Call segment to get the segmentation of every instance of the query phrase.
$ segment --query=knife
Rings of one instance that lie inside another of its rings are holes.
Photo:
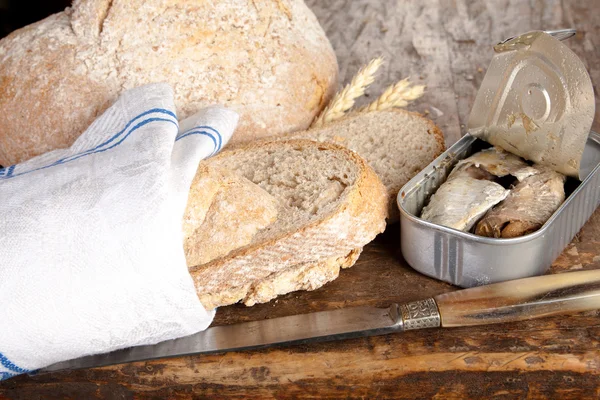
[[[600,269],[520,279],[441,294],[434,297],[402,304],[393,304],[387,308],[365,307],[354,307],[213,327],[193,335],[152,345],[137,346],[104,354],[88,356],[55,364],[36,372],[41,373],[63,370],[96,367],[168,357],[252,349],[281,345],[336,340],[358,337],[380,335],[416,329],[428,328],[469,326],[511,322],[555,315],[600,309]]]

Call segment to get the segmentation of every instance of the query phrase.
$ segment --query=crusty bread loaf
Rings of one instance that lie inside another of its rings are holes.
[[[417,113],[407,111],[400,109],[392,109],[384,111],[362,112],[355,112],[322,127],[299,132],[289,136],[293,138],[305,138],[325,142],[331,142],[340,144],[356,152],[367,161],[381,179],[388,192],[388,204],[389,222],[394,222],[398,220],[399,214],[396,203],[396,196],[403,185],[444,151],[445,147],[443,134],[433,122]]]
[[[335,55],[316,18],[301,0],[256,1],[252,0],[223,0],[216,2],[196,0],[74,0],[72,7],[12,33],[0,41],[0,165],[8,166],[53,149],[69,147],[80,133],[126,89],[153,82],[168,82],[174,88],[178,117],[183,118],[209,104],[221,104],[240,112],[241,119],[233,141],[245,141],[262,136],[285,133],[305,129],[335,91],[337,83],[337,65]]]
[[[230,304],[244,299],[248,305],[297,288],[314,288],[332,279],[331,270],[348,263],[351,265],[357,256],[357,251],[384,230],[387,206],[385,188],[370,167],[354,153],[338,145],[307,140],[292,140],[256,143],[226,151],[206,161],[210,166],[234,170],[260,187],[277,199],[279,207],[277,220],[257,233],[250,243],[206,264],[191,267],[190,271],[204,305],[209,308]]]
[[[229,170],[214,167],[202,162],[199,167],[190,188],[187,205],[183,219],[184,247],[187,264],[191,266],[203,264],[228,253],[232,250],[250,243],[256,233],[276,220],[278,209],[277,200],[257,185]]]

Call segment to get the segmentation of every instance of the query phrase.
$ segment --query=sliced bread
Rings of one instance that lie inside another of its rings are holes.
[[[231,169],[260,187],[276,199],[278,204],[277,220],[255,234],[249,244],[231,251],[226,255],[201,265],[189,267],[203,304],[208,308],[231,304],[243,299],[249,304],[302,288],[314,288],[332,279],[331,268],[327,269],[326,265],[351,265],[357,256],[357,251],[384,230],[387,211],[385,188],[374,172],[361,157],[339,145],[308,140],[288,140],[257,143],[225,151],[207,161],[208,166]],[[299,277],[305,276],[310,268],[312,277],[303,280]]]
[[[332,142],[340,144],[356,152],[367,161],[381,179],[388,192],[388,204],[389,222],[394,222],[398,220],[399,214],[396,204],[396,196],[403,185],[444,151],[445,147],[443,134],[433,122],[417,113],[398,109],[391,109],[383,111],[359,112],[351,113],[340,119],[329,123],[322,127],[299,132],[289,135],[284,139],[293,138],[305,138],[325,142]]]
[[[290,267],[279,272],[275,272],[260,280],[237,287],[230,288],[217,293],[201,294],[199,296],[203,305],[208,308],[213,308],[222,304],[229,304],[240,298],[246,306],[252,306],[259,303],[265,303],[281,295],[300,290],[314,290],[336,279],[339,275],[340,269],[348,268],[354,265],[362,251],[362,247],[350,251],[347,255],[339,257],[331,257],[321,261],[304,263]]]
[[[232,250],[250,243],[256,233],[276,220],[278,209],[277,200],[257,185],[231,171],[221,168],[214,167],[202,162],[198,169],[191,186],[186,209],[183,220],[184,246],[188,266],[200,265],[227,254]]]

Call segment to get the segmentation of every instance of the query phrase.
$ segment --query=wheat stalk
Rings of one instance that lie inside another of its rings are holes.
[[[359,110],[360,112],[380,111],[396,107],[406,107],[410,102],[420,98],[423,94],[426,86],[420,85],[412,86],[407,77],[406,78],[387,88],[381,96],[375,101]]]
[[[366,89],[375,79],[374,75],[383,62],[383,58],[379,57],[372,60],[365,66],[358,71],[349,84],[344,87],[342,91],[338,92],[327,106],[312,123],[311,128],[320,127],[332,121],[339,119],[344,116],[346,111],[353,107],[356,98],[364,95]]]

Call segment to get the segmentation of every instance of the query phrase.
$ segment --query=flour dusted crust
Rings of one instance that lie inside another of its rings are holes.
[[[374,239],[376,235],[384,230],[387,213],[386,189],[373,171],[357,154],[343,147],[329,143],[319,143],[308,140],[290,140],[252,144],[221,153],[211,161],[226,165],[227,158],[234,158],[245,152],[251,154],[259,149],[275,154],[286,146],[295,148],[298,152],[309,149],[329,152],[335,158],[351,164],[356,175],[353,183],[346,188],[342,200],[334,208],[306,223],[300,223],[285,231],[264,240],[254,241],[248,245],[234,250],[225,256],[202,265],[191,267],[190,271],[200,297],[207,309],[244,300],[249,304],[264,301],[274,295],[285,293],[295,287],[300,289],[304,287],[297,274],[289,273],[275,283],[262,286],[258,283],[277,274],[299,268],[302,263],[321,264],[322,284],[330,280],[331,268],[335,268],[335,263],[330,259],[339,259],[337,265],[344,265],[343,258],[354,257],[352,251],[361,248]],[[320,272],[312,272],[311,282],[318,282],[317,276]]]
[[[228,253],[232,250],[249,244],[257,232],[274,222],[277,217],[277,202],[275,198],[253,183],[231,171],[220,168],[214,168],[202,161],[192,183],[183,220],[184,244],[184,249],[188,266],[193,266],[203,264]]]
[[[294,266],[279,272],[275,272],[263,279],[240,287],[226,289],[220,292],[204,294],[199,296],[202,303],[208,310],[220,305],[233,303],[241,299],[246,306],[252,306],[259,303],[265,303],[281,295],[300,290],[312,291],[336,279],[339,275],[340,269],[348,268],[353,266],[362,252],[362,248],[352,250],[345,256],[328,258],[322,261],[305,263]]]
[[[178,115],[181,119],[210,104],[221,104],[240,112],[241,120],[232,141],[237,142],[305,129],[335,91],[337,83],[337,64],[334,53],[316,18],[301,0],[224,0],[218,1],[182,0],[75,0],[71,8],[14,32],[0,41],[0,165],[10,165],[50,150],[69,146],[81,132],[126,89],[153,82],[168,82],[174,89]]]

